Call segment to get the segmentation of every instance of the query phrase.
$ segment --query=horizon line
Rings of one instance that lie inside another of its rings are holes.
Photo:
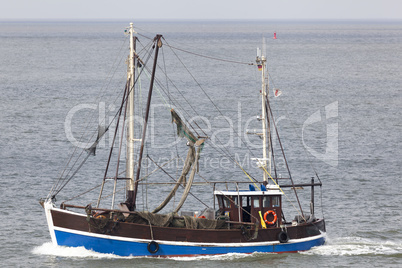
[[[174,18],[153,18],[147,19],[143,18],[137,19],[124,18],[126,19],[118,18],[51,18],[1,18],[0,22],[124,22],[128,21],[147,22],[401,22],[402,18],[357,18],[359,19],[347,18],[340,19],[332,18],[312,18],[314,19],[306,18],[278,19],[225,19],[219,18],[203,19],[193,18],[189,19],[181,18],[178,19]]]

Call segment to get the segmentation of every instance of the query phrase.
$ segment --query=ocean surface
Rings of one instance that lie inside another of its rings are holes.
[[[252,166],[251,159],[259,154],[260,139],[244,134],[249,129],[258,129],[260,75],[256,66],[246,64],[255,62],[257,46],[266,51],[271,89],[279,88],[283,94],[272,100],[277,125],[295,183],[309,182],[316,171],[323,184],[322,191],[316,188],[316,217],[325,217],[327,230],[327,244],[306,252],[290,254],[232,254],[223,256],[165,259],[121,257],[81,249],[52,246],[44,212],[38,201],[47,196],[52,186],[60,176],[79,137],[84,131],[89,114],[95,114],[96,121],[109,120],[117,110],[116,94],[124,89],[126,67],[124,63],[128,42],[124,32],[130,21],[84,22],[32,22],[2,21],[0,25],[0,205],[2,216],[0,223],[0,263],[5,267],[189,267],[402,267],[402,112],[402,22],[288,22],[284,21],[226,22],[203,21],[199,22],[134,22],[142,46],[157,34],[162,34],[165,39],[159,64],[173,79],[187,101],[179,100],[183,107],[196,110],[212,141],[204,147],[199,174],[207,180],[248,180],[227,156],[235,156],[252,175],[260,180],[258,169]],[[183,149],[183,140],[174,145],[174,141],[165,138],[165,132],[174,132],[163,100],[156,91],[150,134],[151,142],[147,153],[161,164]],[[88,187],[100,183],[111,138],[108,134],[97,152],[58,197],[60,202],[82,192]],[[148,210],[147,201],[170,191],[168,186],[155,186],[140,198],[141,207]],[[182,49],[175,51],[184,63],[169,64],[169,46]],[[299,190],[304,210],[308,211],[310,189]],[[205,191],[195,187],[193,193],[209,201],[212,196],[211,186]],[[200,204],[191,197],[183,210],[190,210]],[[177,97],[177,89],[170,84],[167,96]],[[228,150],[226,155],[218,157],[219,145]],[[167,81],[166,77],[160,76],[160,84]],[[158,175],[160,180],[166,179],[162,172]],[[283,169],[284,164],[278,160],[278,167]],[[290,218],[297,213],[289,211]],[[275,31],[278,39],[272,39]],[[198,176],[195,181],[204,181]]]

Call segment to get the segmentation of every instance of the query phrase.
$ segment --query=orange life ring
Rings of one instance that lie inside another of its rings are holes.
[[[99,212],[95,213],[93,217],[96,219],[106,219],[106,216],[101,214],[103,212]]]
[[[270,210],[264,213],[264,220],[266,224],[272,225],[276,223],[277,219],[277,214],[274,212],[276,211]],[[267,216],[270,214],[272,214],[274,218],[273,219],[272,221],[268,221],[267,218]]]

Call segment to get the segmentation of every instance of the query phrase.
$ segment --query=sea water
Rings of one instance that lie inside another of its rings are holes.
[[[398,22],[288,22],[284,21],[224,22],[203,21],[193,22],[134,22],[144,47],[157,32],[163,35],[169,45],[194,53],[177,52],[202,88],[194,87],[194,81],[184,79],[185,69],[167,65],[168,56],[164,57],[168,74],[182,82],[177,84],[188,102],[181,100],[184,108],[193,102],[198,116],[204,116],[211,126],[210,137],[215,143],[204,147],[199,174],[211,182],[221,179],[248,180],[225,155],[226,161],[216,157],[218,144],[223,146],[260,180],[258,171],[250,164],[252,156],[258,156],[259,139],[245,135],[246,130],[260,127],[255,119],[259,112],[259,92],[261,78],[256,66],[244,64],[255,62],[257,47],[264,48],[262,37],[266,38],[265,45],[271,88],[280,88],[282,95],[272,100],[279,130],[293,177],[298,182],[309,182],[316,171],[323,183],[322,192],[316,187],[316,216],[326,218],[327,244],[305,252],[293,254],[230,254],[223,256],[163,259],[122,257],[97,253],[81,248],[67,248],[52,245],[42,207],[38,203],[39,198],[46,197],[53,183],[57,181],[74,146],[71,137],[79,137],[86,125],[86,112],[108,111],[107,121],[118,106],[111,96],[124,88],[125,73],[124,57],[128,43],[124,31],[129,22],[27,22],[0,22],[0,92],[0,148],[1,210],[3,216],[0,225],[0,258],[3,266],[36,267],[85,267],[106,266],[131,267],[135,266],[222,267],[243,266],[266,267],[311,266],[398,267],[402,265],[401,197],[402,121],[401,117],[402,95],[400,70],[402,59],[402,24]],[[60,201],[87,189],[86,181],[97,185],[103,176],[104,164],[91,159],[71,188],[66,187],[66,194],[60,193]],[[149,132],[154,144],[149,153],[162,163],[170,159],[171,154],[153,154],[165,141],[155,137],[160,131],[158,121]],[[305,210],[309,211],[309,189],[299,190]],[[154,114],[162,114],[164,101],[157,98]],[[207,201],[212,197],[209,191],[193,190]],[[149,193],[169,191],[168,186],[154,186]],[[189,197],[187,211],[200,204]],[[99,159],[108,144],[107,139],[98,150]],[[145,203],[151,194],[141,197],[139,202],[146,210]],[[171,96],[177,96],[177,90],[170,85]],[[203,91],[214,101],[212,106]],[[167,129],[174,132],[169,120]],[[100,91],[107,100],[99,99]],[[163,55],[170,49],[163,46]],[[278,166],[283,168],[284,164],[278,160]],[[271,39],[276,31],[278,39]],[[279,176],[287,177],[286,171]]]

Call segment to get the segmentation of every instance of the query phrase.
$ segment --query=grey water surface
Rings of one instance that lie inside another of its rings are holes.
[[[173,77],[188,102],[180,100],[184,108],[195,109],[191,116],[201,116],[212,142],[204,147],[199,174],[210,182],[222,179],[247,181],[248,177],[230,161],[228,155],[235,157],[258,179],[261,173],[252,164],[251,158],[259,155],[259,139],[245,134],[246,130],[258,128],[260,76],[256,66],[244,64],[255,62],[256,47],[262,47],[262,37],[266,37],[265,46],[270,77],[270,88],[280,88],[282,95],[271,100],[277,124],[295,182],[309,182],[316,172],[323,183],[322,192],[316,189],[316,215],[326,219],[327,244],[303,253],[285,254],[232,254],[224,256],[164,259],[142,258],[123,258],[79,249],[52,246],[43,209],[37,201],[45,197],[62,172],[75,146],[73,141],[83,135],[89,113],[108,121],[116,113],[119,100],[114,96],[124,89],[126,67],[124,63],[128,45],[124,30],[130,22],[64,22],[60,21],[30,22],[2,21],[0,25],[0,206],[2,213],[0,224],[0,261],[3,267],[143,267],[189,266],[200,267],[309,267],[402,267],[401,161],[402,157],[402,85],[401,67],[402,59],[402,22],[290,22],[283,21],[237,22],[190,21],[182,22],[134,22],[143,47],[159,32],[166,39],[159,66]],[[147,152],[161,164],[183,148],[183,140],[176,145],[164,135],[174,132],[164,101],[156,91],[150,132],[151,144]],[[83,191],[90,185],[99,184],[103,175],[108,145],[112,139],[108,134],[94,157],[87,161],[86,166],[58,197],[62,201]],[[169,191],[168,186],[155,186],[140,198],[141,208],[150,209],[144,203]],[[196,53],[191,54],[176,50],[185,64],[169,65],[169,45]],[[212,187],[204,190],[193,189],[211,207]],[[303,208],[309,212],[310,189],[300,190]],[[190,210],[201,205],[190,197],[183,210]],[[230,152],[222,158],[218,157],[219,144]],[[167,94],[177,98],[177,89],[170,84]],[[203,90],[196,86],[186,69],[190,70]],[[289,219],[297,214],[290,204]],[[166,77],[160,76],[160,84],[166,83]],[[162,172],[157,179],[166,179]],[[166,119],[164,124],[156,115]],[[272,39],[274,31],[279,39]],[[278,167],[285,167],[278,159]],[[198,176],[195,181],[204,181]]]

